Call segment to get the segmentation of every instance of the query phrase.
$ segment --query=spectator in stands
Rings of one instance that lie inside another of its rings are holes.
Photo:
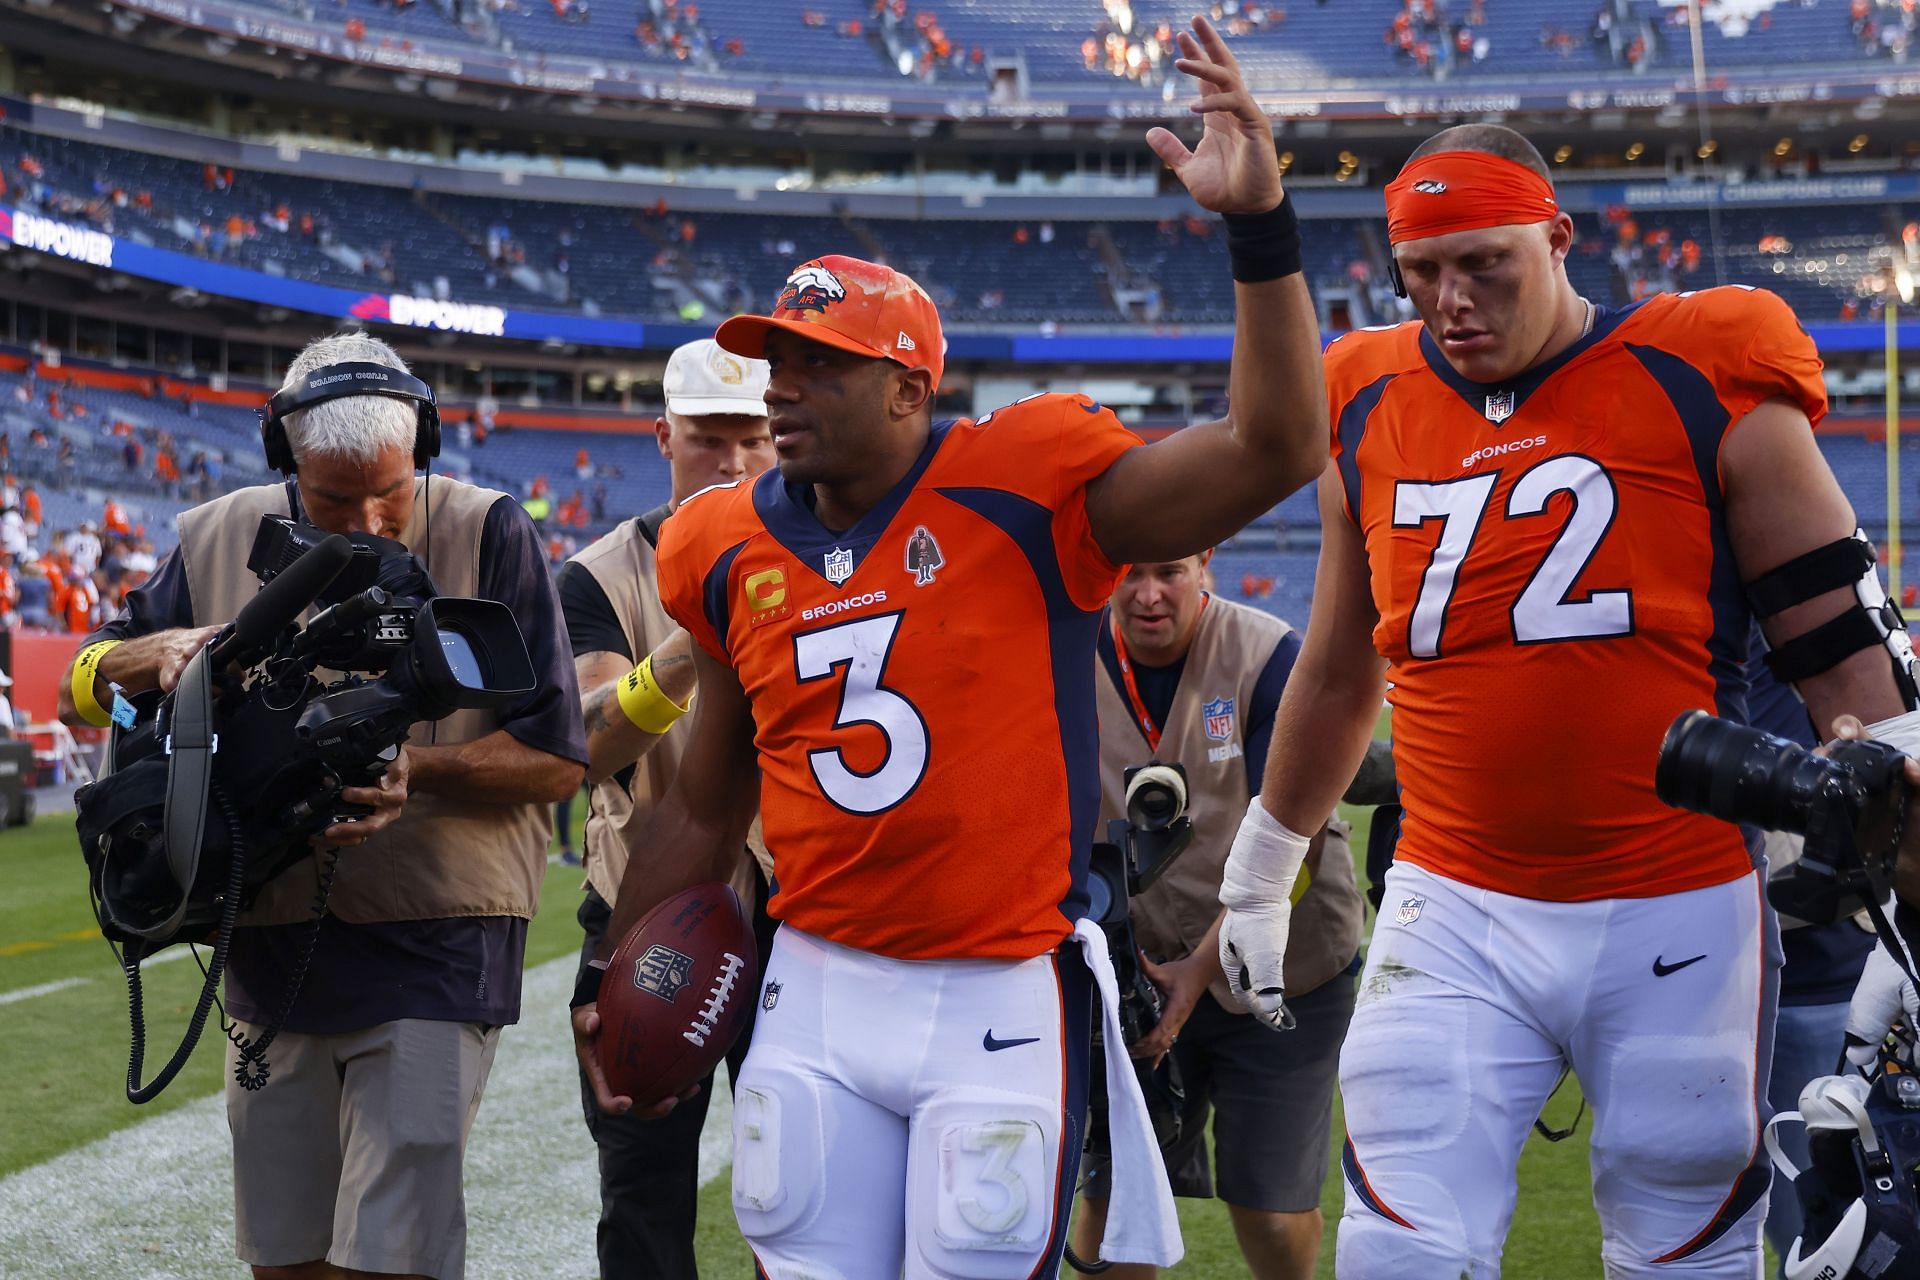
[[[590,479],[594,474],[594,468],[587,448],[583,446],[576,451],[574,462],[574,469],[577,478],[583,481]]]

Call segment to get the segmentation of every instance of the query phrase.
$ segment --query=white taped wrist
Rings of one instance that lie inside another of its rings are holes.
[[[1904,754],[1920,757],[1920,711],[1912,711],[1866,726],[1867,735],[1876,740],[1888,743]]]
[[[1228,908],[1272,906],[1290,902],[1291,892],[1310,845],[1310,838],[1296,833],[1275,819],[1256,796],[1252,800],[1234,840],[1225,868],[1219,899]]]

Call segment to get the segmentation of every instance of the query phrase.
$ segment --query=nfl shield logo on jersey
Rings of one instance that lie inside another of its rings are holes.
[[[1217,741],[1225,741],[1233,735],[1235,700],[1231,698],[1218,698],[1203,703],[1204,728],[1207,738]]]
[[[1500,424],[1510,417],[1515,410],[1515,394],[1510,389],[1488,394],[1485,399],[1485,417],[1494,424]]]
[[[1398,908],[1396,918],[1398,925],[1410,925],[1419,919],[1427,900],[1423,895],[1414,894],[1403,899]]]
[[[854,557],[851,549],[835,548],[827,553],[824,558],[824,575],[835,587],[843,585],[851,576],[854,571]]]

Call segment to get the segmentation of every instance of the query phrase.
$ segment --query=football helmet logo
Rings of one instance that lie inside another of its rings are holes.
[[[833,273],[817,263],[809,263],[798,268],[789,276],[775,310],[824,311],[831,304],[846,298],[846,289]]]

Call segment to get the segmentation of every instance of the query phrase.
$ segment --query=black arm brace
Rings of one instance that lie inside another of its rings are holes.
[[[1874,550],[1863,531],[1807,552],[1746,584],[1749,603],[1756,617],[1765,618],[1842,586],[1853,588],[1857,601],[1851,608],[1802,635],[1776,646],[1765,659],[1777,679],[1793,683],[1824,673],[1852,655],[1877,645],[1887,649],[1903,701],[1909,709],[1920,708],[1920,688],[1916,688],[1914,652],[1902,614],[1881,587]]]

